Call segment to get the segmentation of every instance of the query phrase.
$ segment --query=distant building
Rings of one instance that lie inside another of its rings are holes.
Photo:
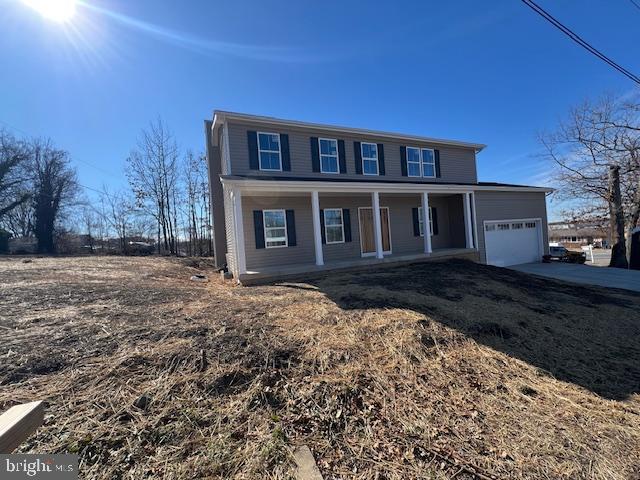
[[[598,248],[608,248],[610,244],[609,239],[609,229],[608,224],[593,222],[549,222],[549,242],[562,244],[568,248],[579,248],[583,246],[591,245]]]

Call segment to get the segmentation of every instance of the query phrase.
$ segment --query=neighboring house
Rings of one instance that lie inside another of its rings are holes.
[[[599,248],[608,248],[609,244],[608,238],[609,234],[609,230],[608,226],[601,223],[587,222],[553,222],[549,224],[549,241],[562,244],[567,248],[572,249],[578,249],[583,246],[592,245]]]
[[[220,111],[215,111],[213,120],[205,123],[213,218],[215,260],[220,268],[226,265],[238,281],[245,282],[264,277],[393,261],[413,261],[430,257],[462,256],[485,263],[502,266],[537,261],[548,251],[546,203],[545,196],[552,189],[477,181],[476,156],[485,146],[480,144],[310,123]]]

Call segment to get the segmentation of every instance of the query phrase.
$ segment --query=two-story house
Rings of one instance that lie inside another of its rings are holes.
[[[462,256],[484,263],[502,266],[539,261],[547,251],[547,219],[545,198],[550,188],[477,182],[476,155],[486,146],[481,144],[294,121],[215,110],[213,120],[205,122],[206,139],[213,218],[215,261],[220,268],[226,265],[237,281],[245,283],[261,278],[379,263]]]

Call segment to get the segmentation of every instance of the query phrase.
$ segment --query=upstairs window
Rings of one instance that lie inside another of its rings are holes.
[[[407,175],[410,177],[421,177],[434,178],[436,177],[435,154],[433,149],[413,147],[406,147]]]
[[[406,151],[407,159],[407,172],[409,177],[418,177],[422,176],[421,169],[421,154],[420,149],[413,147],[407,147]]]
[[[288,245],[285,210],[264,210],[263,215],[264,235],[266,248],[286,247]]]
[[[423,211],[422,207],[418,207],[418,216],[419,232],[420,236],[424,236]],[[430,235],[433,236],[433,226],[432,211],[432,207],[429,207],[429,223]]]
[[[433,149],[421,149],[422,163],[422,177],[436,177],[435,160],[435,155]]]
[[[337,140],[320,138],[319,140],[320,160],[321,173],[339,173],[339,168],[338,149]]]
[[[362,142],[361,145],[362,169],[364,175],[379,175],[378,158],[378,149],[377,144],[373,143],[366,143]]]
[[[273,171],[282,171],[281,157],[280,134],[258,132],[258,146],[260,170]]]
[[[327,244],[344,243],[345,241],[343,217],[343,210],[338,208],[339,209],[324,209],[324,214],[325,236]]]

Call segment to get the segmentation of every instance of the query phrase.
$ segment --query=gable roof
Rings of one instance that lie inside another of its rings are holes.
[[[226,122],[234,120],[255,123],[261,123],[286,127],[295,127],[316,130],[329,130],[345,134],[357,136],[370,136],[395,140],[399,140],[428,143],[440,145],[454,146],[473,149],[478,153],[487,146],[484,144],[474,143],[455,140],[442,139],[398,133],[332,125],[281,119],[274,117],[253,115],[227,111],[215,110],[212,125],[212,140],[217,146],[217,129]]]

